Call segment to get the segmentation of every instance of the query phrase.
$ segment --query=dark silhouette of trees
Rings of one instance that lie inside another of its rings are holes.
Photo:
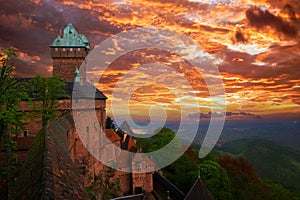
[[[115,129],[115,125],[113,119],[111,117],[107,116],[105,124],[107,130],[108,129]]]
[[[270,195],[266,186],[260,179],[259,176],[251,164],[244,159],[245,158],[239,157],[238,159],[234,159],[228,156],[220,158],[220,165],[225,168],[230,178],[231,183],[232,199],[244,199],[246,200],[257,199],[257,200],[261,199],[263,200],[270,199]]]
[[[7,156],[7,174],[8,196],[9,199],[11,195],[12,175],[14,164],[15,158],[12,153],[15,148],[15,142],[9,137],[13,134],[17,134],[24,129],[24,120],[26,117],[25,113],[21,111],[20,104],[21,100],[25,100],[28,96],[24,89],[24,85],[17,78],[13,76],[14,69],[11,63],[11,58],[17,56],[13,48],[9,48],[0,52],[0,140],[2,144],[4,144]]]

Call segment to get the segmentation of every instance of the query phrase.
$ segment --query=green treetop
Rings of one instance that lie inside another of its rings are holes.
[[[54,77],[46,78],[42,77],[38,75],[33,79],[31,81],[31,92],[33,95],[33,109],[34,113],[33,114],[39,116],[37,117],[41,117],[41,122],[43,126],[46,124],[49,119],[52,119],[56,117],[58,113],[59,108],[58,101],[60,98],[64,98],[68,97],[64,90],[65,85],[66,86],[64,82],[59,79],[57,75],[52,76]]]

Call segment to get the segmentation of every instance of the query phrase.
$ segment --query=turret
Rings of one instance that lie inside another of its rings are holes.
[[[51,50],[51,56],[53,60],[53,74],[57,74],[62,80],[67,81],[74,81],[74,73],[76,66],[80,66],[89,52],[90,46],[88,39],[82,34],[78,34],[76,30],[71,23],[63,29],[50,46]],[[83,79],[85,79],[85,72],[81,73]]]

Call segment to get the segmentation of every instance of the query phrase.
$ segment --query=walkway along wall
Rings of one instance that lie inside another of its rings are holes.
[[[83,182],[79,175],[78,171],[71,160],[66,148],[65,143],[59,136],[65,134],[67,130],[71,127],[71,123],[65,118],[60,118],[47,124],[46,128],[43,128],[35,138],[29,152],[22,171],[18,180],[14,196],[14,199],[54,199],[58,200],[63,199],[89,199],[88,193],[85,189]]]
[[[146,192],[152,192],[152,173],[142,174],[135,174],[127,173],[112,169],[102,164],[89,153],[81,141],[75,128],[72,115],[66,114],[54,120],[50,120],[45,128],[40,131],[35,138],[29,152],[18,182],[18,192],[15,199],[88,199],[88,195],[85,188],[95,184],[99,186],[96,193],[100,199],[106,189],[115,196],[123,196],[124,193],[128,194],[135,193],[133,185],[139,183],[133,183],[133,179],[146,178],[146,182],[139,185]],[[113,130],[107,130],[106,135],[115,145],[120,147],[122,138],[117,135]],[[90,127],[89,130],[92,134],[93,127]],[[91,140],[97,140],[96,137]]]

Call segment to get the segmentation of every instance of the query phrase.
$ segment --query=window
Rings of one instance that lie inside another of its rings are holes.
[[[55,51],[58,51],[58,48],[55,48]]]
[[[63,50],[64,51],[66,51],[64,47]]]
[[[80,51],[80,48],[76,49],[79,51]]]
[[[70,51],[73,51],[73,48],[70,48]]]

